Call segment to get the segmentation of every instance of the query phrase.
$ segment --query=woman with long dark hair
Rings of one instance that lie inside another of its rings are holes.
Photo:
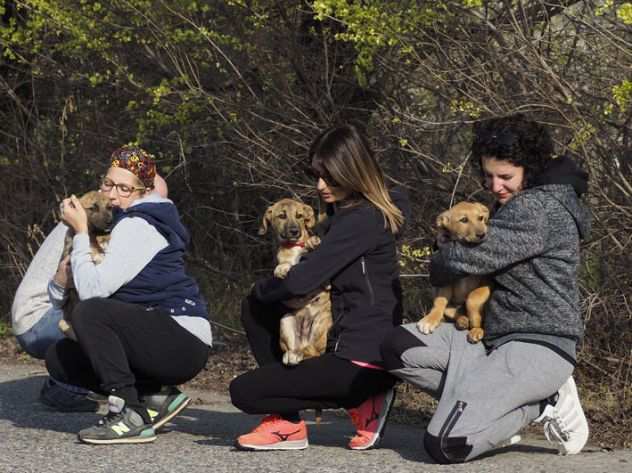
[[[230,385],[232,403],[246,413],[267,415],[253,431],[237,438],[237,448],[249,450],[302,449],[308,446],[307,429],[300,417],[300,410],[346,408],[358,432],[348,445],[352,449],[367,449],[378,445],[393,400],[395,378],[383,369],[379,347],[384,335],[401,321],[401,298],[395,240],[402,227],[407,203],[403,194],[387,191],[382,173],[364,136],[354,125],[344,125],[330,128],[317,137],[309,152],[310,170],[321,198],[333,208],[327,231],[318,247],[292,268],[285,279],[268,278],[257,282],[251,294],[242,304],[242,321],[259,367],[236,378]],[[333,325],[329,333],[326,353],[291,367],[282,364],[279,343],[279,319],[288,311],[282,307],[282,301],[308,294],[327,284],[331,285]]]

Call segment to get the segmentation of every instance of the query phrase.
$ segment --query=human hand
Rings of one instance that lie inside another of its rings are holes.
[[[88,233],[87,215],[78,198],[74,195],[63,200],[60,207],[62,212],[62,220],[74,230],[76,234],[81,233]]]
[[[74,286],[72,271],[70,260],[70,254],[61,260],[59,264],[56,272],[53,278],[53,280],[57,285],[66,289],[73,288]]]

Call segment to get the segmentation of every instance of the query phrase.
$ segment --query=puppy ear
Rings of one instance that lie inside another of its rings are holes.
[[[93,204],[96,201],[90,193],[84,193],[79,199],[79,201],[81,205],[84,209],[89,209]]]
[[[269,206],[271,207],[268,207],[262,219],[262,222],[260,227],[258,231],[258,234],[262,236],[266,234],[268,229],[268,225],[272,222],[271,221],[273,210],[273,206]]]
[[[309,205],[303,204],[303,210],[305,215],[304,219],[305,225],[307,229],[312,229],[315,225],[316,224],[315,217],[313,209]]]
[[[436,222],[436,227],[439,229],[445,228],[448,224],[450,219],[449,216],[449,211],[444,211],[437,217]]]
[[[478,206],[482,214],[487,218],[489,218],[489,214],[490,214],[488,207],[480,203],[477,203]]]

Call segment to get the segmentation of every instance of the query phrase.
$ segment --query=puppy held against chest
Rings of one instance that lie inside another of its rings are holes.
[[[469,329],[467,339],[474,344],[483,338],[484,332],[482,327],[483,307],[491,295],[491,283],[482,277],[470,275],[456,281],[453,285],[437,288],[431,311],[420,320],[417,324],[418,329],[425,334],[431,333],[446,317],[454,320],[458,329]],[[438,231],[438,244],[454,241],[472,245],[477,244],[484,240],[487,234],[487,225],[489,218],[489,209],[480,203],[460,202],[438,216],[436,224]],[[462,313],[465,305],[465,314]]]
[[[293,310],[283,316],[280,322],[280,346],[283,353],[283,363],[287,365],[295,365],[304,359],[320,355],[325,351],[328,332],[332,324],[331,304],[329,288],[321,288],[313,293],[302,297],[284,301],[284,305]],[[315,224],[314,212],[311,207],[292,199],[282,199],[269,207],[263,218],[259,234],[263,236],[271,225],[278,241],[277,265],[274,271],[275,277],[282,279],[286,277],[291,267],[298,263],[302,255],[312,250],[320,244],[320,239],[310,233]]]
[[[91,256],[94,263],[98,264],[102,262],[110,237],[109,233],[112,222],[112,206],[107,194],[95,191],[90,191],[79,198],[81,206],[85,209],[88,223],[88,231],[90,242]],[[59,323],[60,330],[69,338],[76,340],[76,337],[71,325],[70,317],[74,308],[79,301],[78,293],[74,287],[66,289],[66,298],[63,305],[63,317]],[[69,228],[65,238],[64,249],[62,255],[62,260],[71,253],[74,234],[73,228]]]

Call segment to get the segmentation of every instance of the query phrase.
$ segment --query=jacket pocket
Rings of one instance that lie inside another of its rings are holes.
[[[370,305],[375,305],[375,296],[373,288],[370,280],[367,263],[364,257],[361,257],[361,267],[369,295]]]
[[[440,431],[439,436],[441,444],[441,449],[445,454],[449,449],[448,440],[451,432],[463,413],[467,404],[466,402],[458,400],[456,403],[442,427]]]

